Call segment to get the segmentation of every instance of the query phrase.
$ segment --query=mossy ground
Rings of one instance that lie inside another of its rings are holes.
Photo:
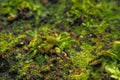
[[[116,80],[120,80],[120,67],[119,63],[120,59],[120,19],[120,1],[118,0],[60,0],[21,0],[0,0],[0,80],[58,80]]]

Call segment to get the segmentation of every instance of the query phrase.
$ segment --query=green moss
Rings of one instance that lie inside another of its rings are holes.
[[[1,3],[0,8],[0,48],[0,60],[5,59],[8,63],[8,71],[4,72],[0,72],[3,76],[2,78],[0,75],[0,79],[13,79],[20,80],[18,79],[33,80],[40,80],[44,79],[46,80],[50,79],[63,80],[92,80],[105,79],[107,80],[111,78],[119,79],[119,58],[120,48],[119,41],[120,31],[119,24],[120,20],[119,18],[120,14],[119,1],[109,0],[110,1],[104,0],[68,0],[70,1],[64,0],[35,0],[37,1],[31,0],[10,0],[12,1],[6,0],[0,0]],[[2,64],[0,66],[0,70],[3,69]]]

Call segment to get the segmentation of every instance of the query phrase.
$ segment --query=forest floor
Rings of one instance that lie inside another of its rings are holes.
[[[120,1],[114,0],[107,1],[107,0],[76,0],[35,0],[37,1],[31,0],[30,1],[24,0],[1,0],[0,3],[0,80],[58,80],[120,80],[120,22]]]

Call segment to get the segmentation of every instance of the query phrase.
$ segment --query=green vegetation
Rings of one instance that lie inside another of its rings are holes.
[[[120,80],[120,40],[120,0],[0,0],[0,80],[58,80]]]

